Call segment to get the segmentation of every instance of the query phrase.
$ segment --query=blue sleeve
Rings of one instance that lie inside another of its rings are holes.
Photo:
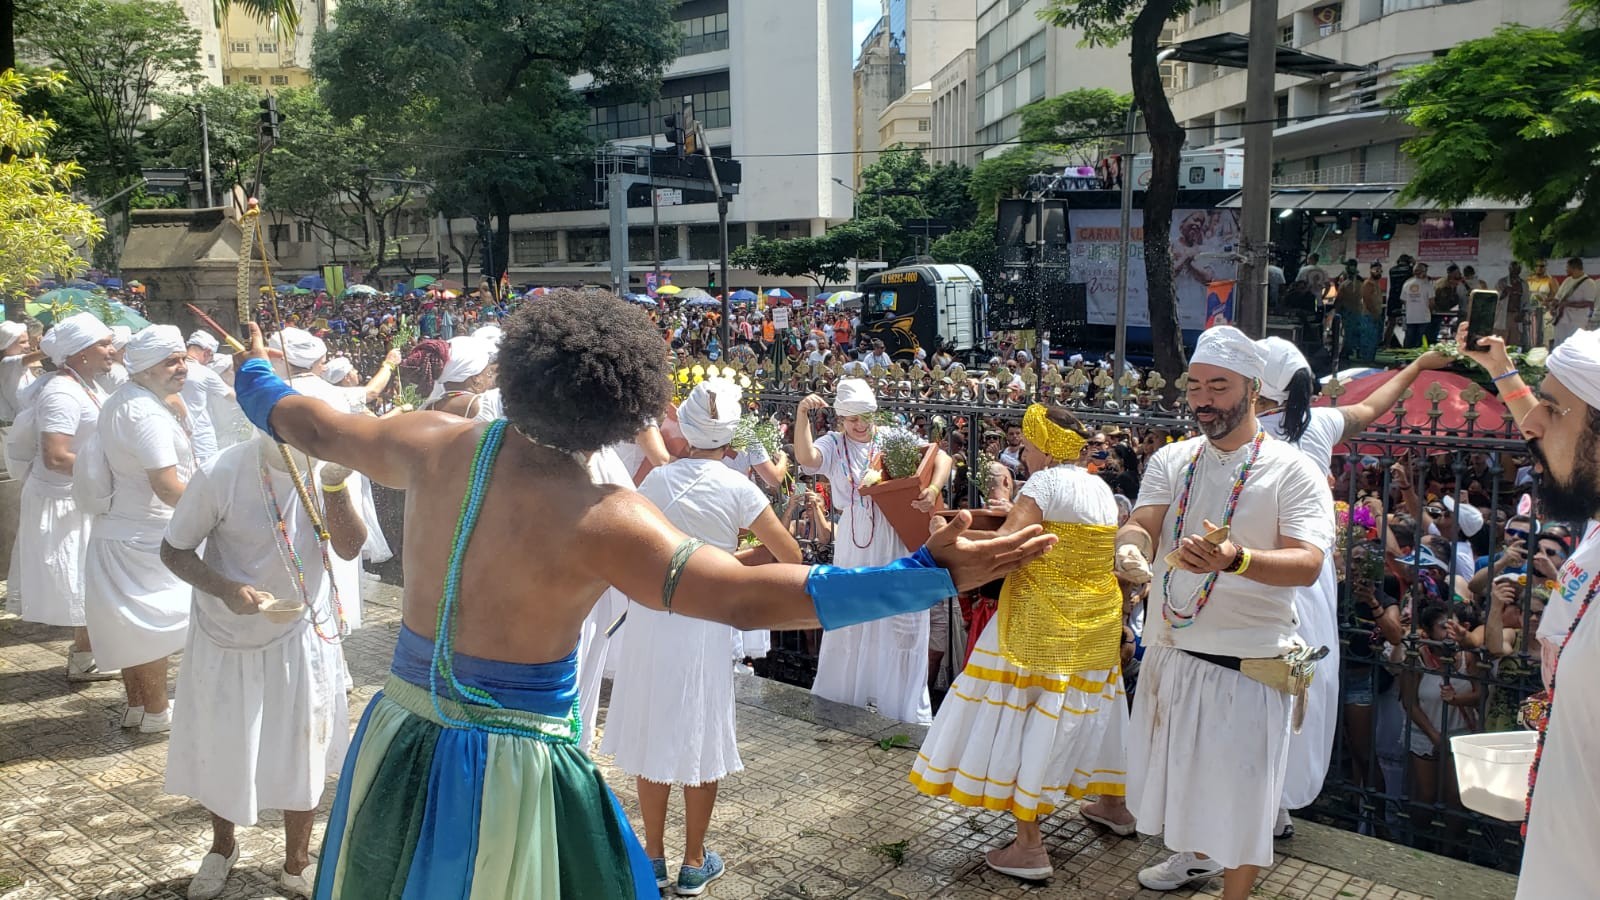
[[[251,358],[240,365],[235,374],[235,392],[237,400],[247,419],[256,427],[264,431],[276,440],[281,440],[272,429],[269,421],[272,409],[285,397],[299,394],[278,376],[266,359]]]
[[[884,566],[847,569],[823,565],[814,566],[807,578],[806,588],[814,603],[818,620],[826,631],[906,613],[922,611],[957,592],[948,571],[938,566],[925,546],[915,553]]]

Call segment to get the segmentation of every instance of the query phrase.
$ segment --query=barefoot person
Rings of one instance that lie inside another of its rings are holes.
[[[1204,436],[1166,445],[1150,457],[1131,519],[1118,534],[1118,574],[1138,583],[1154,577],[1143,639],[1146,649],[1131,718],[1128,748],[1128,804],[1142,833],[1161,835],[1177,854],[1138,873],[1140,885],[1153,890],[1172,890],[1223,875],[1225,900],[1246,900],[1261,867],[1273,864],[1272,827],[1282,795],[1291,731],[1291,665],[1310,653],[1296,634],[1295,589],[1314,585],[1334,536],[1332,497],[1326,479],[1304,455],[1287,442],[1268,439],[1253,410],[1265,364],[1257,347],[1238,330],[1224,325],[1202,332],[1186,378],[1187,401]],[[1231,526],[1231,534],[1215,544],[1205,538],[1218,526]]]
[[[309,896],[316,876],[309,855],[313,818],[329,775],[340,770],[350,740],[338,619],[341,603],[326,565],[333,557],[354,559],[363,544],[364,527],[351,502],[347,471],[294,454],[301,472],[316,492],[332,546],[321,545],[281,455],[271,438],[259,434],[256,439],[227,448],[190,481],[167,529],[160,555],[174,574],[192,586],[192,620],[178,679],[175,721],[169,741],[165,791],[195,799],[211,813],[213,841],[187,891],[191,900],[219,897],[239,856],[235,826],[254,826],[263,808],[283,811],[286,853],[276,884],[285,894]],[[271,620],[258,609],[267,594],[306,610],[288,621]]]
[[[299,395],[272,372],[258,336],[235,378],[241,405],[254,423],[314,457],[362,466],[377,482],[407,491],[403,624],[390,677],[363,717],[341,779],[319,864],[316,897],[422,896],[659,898],[652,867],[592,762],[577,747],[575,648],[584,619],[608,584],[651,607],[741,627],[836,628],[928,607],[959,587],[983,583],[1046,551],[1054,539],[1033,528],[983,542],[959,538],[963,518],[930,538],[926,548],[889,566],[860,570],[785,565],[743,566],[735,557],[683,535],[638,494],[594,485],[583,464],[589,453],[632,436],[668,403],[669,375],[654,326],[643,312],[612,295],[559,290],[538,304],[523,306],[506,324],[499,381],[509,419],[486,424],[426,411],[387,421],[344,414]]]
[[[1000,534],[1040,523],[1060,540],[1055,549],[1007,578],[1000,596],[998,615],[987,622],[964,671],[955,679],[909,777],[924,794],[948,797],[967,807],[1009,810],[1017,833],[1011,844],[985,854],[990,869],[1027,880],[1045,880],[1054,873],[1040,833],[1040,819],[1073,797],[1098,794],[1099,800],[1082,808],[1084,816],[1122,835],[1134,833],[1134,822],[1123,801],[1125,774],[1123,742],[1128,716],[1120,668],[1122,597],[1112,568],[1118,509],[1107,483],[1076,466],[1085,445],[1084,427],[1065,409],[1034,404],[1023,418],[1021,458],[1031,474],[1008,514]]]
[[[893,429],[876,426],[871,416],[878,410],[875,396],[865,380],[847,377],[839,382],[833,407],[841,429],[813,441],[811,415],[828,406],[822,397],[810,394],[799,402],[794,431],[795,460],[808,475],[824,475],[833,487],[834,506],[840,512],[833,558],[838,565],[884,565],[908,552],[876,503],[859,490],[874,458]],[[871,709],[891,719],[917,724],[932,723],[932,707],[927,687],[930,613],[923,610],[823,634],[813,694],[824,699]],[[928,512],[949,475],[951,460],[941,449],[928,487],[913,505]],[[902,437],[924,448],[927,442],[901,431]]]
[[[732,666],[727,665],[727,652],[735,632],[725,624],[675,615],[631,602],[621,639],[602,749],[625,772],[636,777],[644,828],[644,843],[659,887],[671,887],[663,842],[672,786],[683,786],[687,837],[674,889],[681,896],[696,896],[724,872],[724,860],[705,843],[720,780],[743,769],[736,741]],[[637,492],[653,503],[674,526],[722,551],[735,552],[742,532],[751,530],[778,562],[800,563],[800,551],[759,488],[721,462],[743,413],[741,389],[730,380],[714,379],[697,384],[678,409],[678,422],[689,447],[688,456],[649,473]]]
[[[190,590],[160,560],[161,541],[172,514],[197,466],[192,436],[172,405],[187,376],[185,345],[180,331],[173,326],[150,325],[131,338],[124,358],[130,379],[107,400],[98,421],[98,444],[114,489],[106,512],[95,516],[85,560],[86,619],[99,664],[122,671],[127,701],[121,725],[148,733],[167,731],[173,719],[168,704],[168,657],[184,647],[190,616]]]

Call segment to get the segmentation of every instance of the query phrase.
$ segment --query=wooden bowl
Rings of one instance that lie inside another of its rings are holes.
[[[306,608],[304,603],[294,599],[277,597],[261,591],[262,597],[259,610],[270,622],[277,624],[292,624],[303,616]]]

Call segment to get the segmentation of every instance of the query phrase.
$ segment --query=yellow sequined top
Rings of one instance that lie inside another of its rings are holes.
[[[1061,538],[1053,550],[1010,575],[1004,583],[998,609],[1000,653],[1013,664],[1033,672],[1061,674],[1118,669],[1122,629],[1122,596],[1113,572],[1116,526],[1055,521],[1045,518],[1043,529]],[[1104,488],[1104,483],[1094,478],[1092,489]],[[1058,474],[1049,470],[1034,477]],[[1041,505],[1047,516],[1052,511]]]

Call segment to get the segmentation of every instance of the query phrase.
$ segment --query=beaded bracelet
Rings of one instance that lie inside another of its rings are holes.
[[[1511,370],[1493,378],[1492,383],[1498,383],[1508,378],[1520,375],[1520,371],[1515,368]]]
[[[663,587],[662,598],[663,607],[669,614],[672,610],[672,602],[678,583],[690,557],[696,551],[705,545],[705,541],[695,538],[686,538],[676,549],[671,559]]]
[[[1501,395],[1500,401],[1507,403],[1527,397],[1532,396],[1534,390],[1530,387],[1525,385],[1521,388],[1506,394]]]
[[[347,482],[341,482],[337,484],[323,484],[321,488],[322,492],[328,494],[336,493],[344,491],[347,486]]]

